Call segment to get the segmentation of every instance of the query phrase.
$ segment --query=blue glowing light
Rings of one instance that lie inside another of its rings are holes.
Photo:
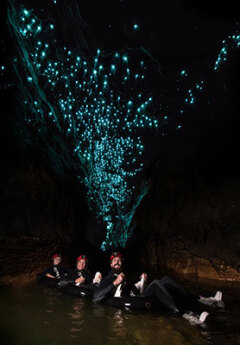
[[[181,76],[187,76],[187,72],[184,70],[183,69],[180,73]]]
[[[227,61],[228,52],[233,49],[235,48],[239,48],[240,46],[240,35],[238,31],[236,31],[235,34],[231,35],[228,36],[228,38],[222,41],[222,47],[219,53],[216,62],[215,60],[214,69],[216,71],[218,71],[220,67],[223,63]]]
[[[144,66],[143,60],[136,64],[129,64],[130,56],[116,51],[110,59],[103,56],[98,48],[95,56],[86,60],[80,54],[65,47],[57,52],[54,36],[55,27],[40,21],[31,10],[27,19],[23,23],[15,8],[9,16],[9,21],[17,38],[20,52],[19,60],[25,68],[19,69],[19,75],[26,73],[27,84],[21,84],[29,115],[26,119],[29,126],[36,127],[40,131],[50,121],[66,140],[77,164],[78,168],[77,174],[80,180],[87,188],[87,198],[89,206],[105,226],[106,232],[106,238],[102,245],[102,249],[109,247],[125,246],[126,242],[132,231],[132,218],[137,207],[148,190],[146,185],[136,194],[133,178],[139,174],[143,168],[141,158],[144,148],[141,136],[135,136],[139,129],[158,128],[159,120],[150,116],[151,111],[152,97],[145,98],[139,91],[139,86],[135,85],[136,95],[131,88],[141,75],[136,66]],[[47,118],[47,122],[43,120],[40,128],[40,120]]]
[[[132,219],[137,207],[148,190],[148,186],[144,185],[137,193],[133,179],[143,171],[142,157],[144,150],[142,133],[148,129],[159,129],[162,123],[169,124],[168,110],[155,119],[153,115],[153,98],[145,96],[141,86],[144,82],[146,68],[144,60],[135,57],[133,62],[131,52],[114,52],[111,56],[107,56],[97,48],[96,53],[86,59],[79,51],[70,50],[67,46],[61,47],[55,39],[55,25],[50,21],[41,21],[32,11],[25,10],[18,10],[13,7],[7,16],[18,43],[19,55],[15,62],[15,66],[18,73],[24,105],[28,108],[26,119],[29,128],[37,129],[38,133],[46,132],[46,128],[54,128],[67,146],[67,150],[72,154],[72,160],[76,161],[76,171],[79,181],[87,188],[87,199],[90,209],[94,211],[100,221],[104,224],[106,231],[106,238],[102,244],[102,249],[120,246],[124,247],[133,229]],[[203,79],[185,87],[181,107],[177,114],[181,114],[175,127],[176,131],[181,129],[184,109],[194,106],[204,87]],[[222,48],[215,63],[214,70],[218,70],[221,64],[227,60],[229,50],[240,46],[240,35],[234,34],[224,41]],[[188,74],[184,68],[178,74],[178,78],[187,82]],[[133,24],[133,30],[139,30],[138,24]],[[164,136],[164,130],[159,133]],[[0,70],[5,70],[3,65]]]

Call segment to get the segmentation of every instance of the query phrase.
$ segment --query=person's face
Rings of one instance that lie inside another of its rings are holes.
[[[116,271],[120,271],[122,266],[122,259],[120,257],[116,257],[114,258],[113,258],[110,265],[113,270]]]
[[[86,266],[86,260],[79,260],[77,263],[77,269],[80,270],[84,269]]]
[[[59,265],[61,261],[61,257],[57,257],[53,259],[53,264],[55,265]]]

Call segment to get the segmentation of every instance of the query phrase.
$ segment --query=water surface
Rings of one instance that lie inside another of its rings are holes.
[[[193,326],[180,316],[148,312],[133,312],[117,309],[104,305],[94,305],[90,300],[73,297],[65,294],[59,290],[54,288],[41,287],[34,283],[24,288],[18,288],[0,287],[0,305],[1,315],[0,325],[2,344],[7,345],[83,345],[87,344],[102,345],[154,345],[158,344],[169,345],[197,345],[204,344],[235,345],[240,344],[240,318],[239,309],[240,305],[239,290],[235,288],[227,288],[223,289],[225,304],[225,308],[214,308],[200,305],[200,309],[211,311],[206,324],[199,326]]]

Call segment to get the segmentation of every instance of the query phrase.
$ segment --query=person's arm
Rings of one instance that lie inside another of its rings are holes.
[[[85,279],[81,271],[81,275],[79,277],[79,273],[75,270],[71,270],[73,271],[69,274],[69,278],[73,280],[75,284],[79,286],[80,285],[84,283],[85,281]]]
[[[104,301],[109,294],[115,288],[120,284],[121,284],[124,278],[125,277],[123,273],[121,273],[117,276],[116,280],[113,274],[112,277],[110,277],[108,276],[103,279],[99,287],[94,293],[93,297],[93,301],[94,303],[98,303]]]
[[[60,280],[67,281],[73,283],[75,283],[76,277],[77,279],[77,275],[75,271],[76,270],[70,269],[68,269],[68,272],[66,276],[62,279]]]
[[[61,277],[59,284],[58,282],[58,287],[61,288],[62,288],[70,284],[75,284],[76,275],[74,271],[70,269],[67,269],[66,272],[67,272],[66,277],[65,275],[62,279]]]
[[[102,288],[99,287],[94,293],[93,297],[93,301],[94,303],[98,303],[104,301],[109,294],[115,287],[112,282],[106,286]]]
[[[49,269],[48,267],[48,269],[44,271],[43,275],[49,278],[51,278],[56,279],[56,278],[53,274],[53,270],[51,266]]]
[[[76,284],[80,285],[85,283],[85,278],[81,276],[82,277],[80,277],[76,279],[75,280],[75,284]]]
[[[46,273],[45,276],[51,278],[55,278],[53,279],[57,278],[52,275],[48,273]]]
[[[82,273],[82,275],[85,280],[84,279],[84,284],[91,284],[93,279],[93,277],[91,273],[87,270],[84,270]]]

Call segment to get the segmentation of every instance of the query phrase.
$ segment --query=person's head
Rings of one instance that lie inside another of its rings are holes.
[[[122,254],[119,252],[114,252],[111,254],[110,261],[110,265],[112,270],[117,273],[120,273],[122,268],[122,260],[123,262]]]
[[[86,268],[87,266],[87,264],[88,260],[86,255],[80,255],[77,259],[77,264],[76,262],[77,268],[78,270],[82,270]]]
[[[61,254],[57,253],[52,256],[53,264],[55,265],[59,265],[62,259],[61,256]]]

